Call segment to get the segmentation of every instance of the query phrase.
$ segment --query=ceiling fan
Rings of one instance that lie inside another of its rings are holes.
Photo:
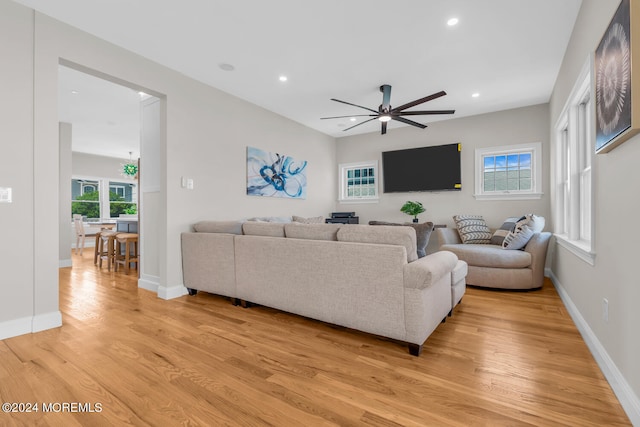
[[[377,111],[373,109],[333,98],[330,100],[364,109],[374,113],[372,114],[353,115],[347,116],[323,117],[322,120],[327,119],[347,118],[356,117],[371,117],[371,118],[348,128],[343,131],[347,131],[370,121],[377,119],[381,122],[381,134],[386,134],[387,128],[387,122],[394,120],[424,129],[426,125],[405,118],[402,116],[430,115],[443,114],[453,114],[456,110],[438,110],[416,111],[404,111],[410,108],[446,95],[446,92],[442,91],[433,94],[413,101],[391,109],[390,101],[391,87],[392,86],[385,84],[380,86],[380,90],[383,94],[383,100]]]

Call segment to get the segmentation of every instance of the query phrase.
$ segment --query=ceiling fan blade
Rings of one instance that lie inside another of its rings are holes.
[[[392,116],[392,119],[407,124],[418,127],[422,129],[426,128],[427,126],[420,123],[397,116]]]
[[[454,114],[456,110],[427,110],[425,111],[414,111],[400,112],[394,113],[394,115],[401,116],[422,115],[426,115],[447,114]]]
[[[387,112],[390,110],[390,104],[391,86],[386,84],[381,86],[380,85],[380,90],[383,94],[382,109],[382,111]]]
[[[387,130],[387,122],[381,122],[381,133],[382,135],[386,134]]]
[[[398,112],[408,108],[410,108],[420,104],[440,97],[446,95],[446,92],[442,91],[435,93],[426,97],[418,99],[409,103],[402,105],[391,110],[393,112]]]
[[[353,106],[367,110],[377,114],[378,112],[378,111],[371,109],[367,107],[362,106],[344,101],[332,98],[331,100],[337,102]]]
[[[321,120],[328,119],[348,118],[355,117],[376,117],[379,115],[375,114],[370,114],[366,115],[362,114],[364,115],[352,115],[342,116],[326,117],[320,118]]]
[[[370,119],[364,121],[348,128],[347,128],[342,131],[347,131],[361,125],[371,121],[377,119],[377,116]]]

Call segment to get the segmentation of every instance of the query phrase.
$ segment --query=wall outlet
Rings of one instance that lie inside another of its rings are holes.
[[[604,298],[603,297],[602,306],[602,318],[604,322],[608,322],[609,318],[609,314],[608,299]]]

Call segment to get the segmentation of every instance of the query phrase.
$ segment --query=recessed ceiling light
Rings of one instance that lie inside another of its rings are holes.
[[[459,22],[458,18],[452,18],[447,21],[447,25],[451,26],[455,26]]]
[[[471,96],[475,98],[479,97],[481,95],[478,93],[473,93]]]
[[[71,90],[71,94],[74,94],[75,95],[79,93],[77,90]]]
[[[220,65],[219,63],[219,68],[225,71],[232,71],[236,68],[232,65],[227,63],[221,63]]]
[[[279,81],[284,82],[286,82],[288,80],[287,76],[283,75],[279,76]]]
[[[350,120],[351,122],[355,122],[357,119],[355,117],[351,117]]]
[[[138,94],[141,98],[147,95],[145,94],[147,93],[145,93],[141,91],[139,91]]]

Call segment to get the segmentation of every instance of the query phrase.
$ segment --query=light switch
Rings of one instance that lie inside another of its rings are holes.
[[[194,184],[193,179],[189,178],[188,180],[187,178],[187,189],[192,190],[193,190],[194,186]]]
[[[187,178],[183,176],[182,178],[181,176],[181,186],[182,188],[186,188],[187,186]]]
[[[12,188],[6,187],[0,187],[0,203],[12,203]]]

